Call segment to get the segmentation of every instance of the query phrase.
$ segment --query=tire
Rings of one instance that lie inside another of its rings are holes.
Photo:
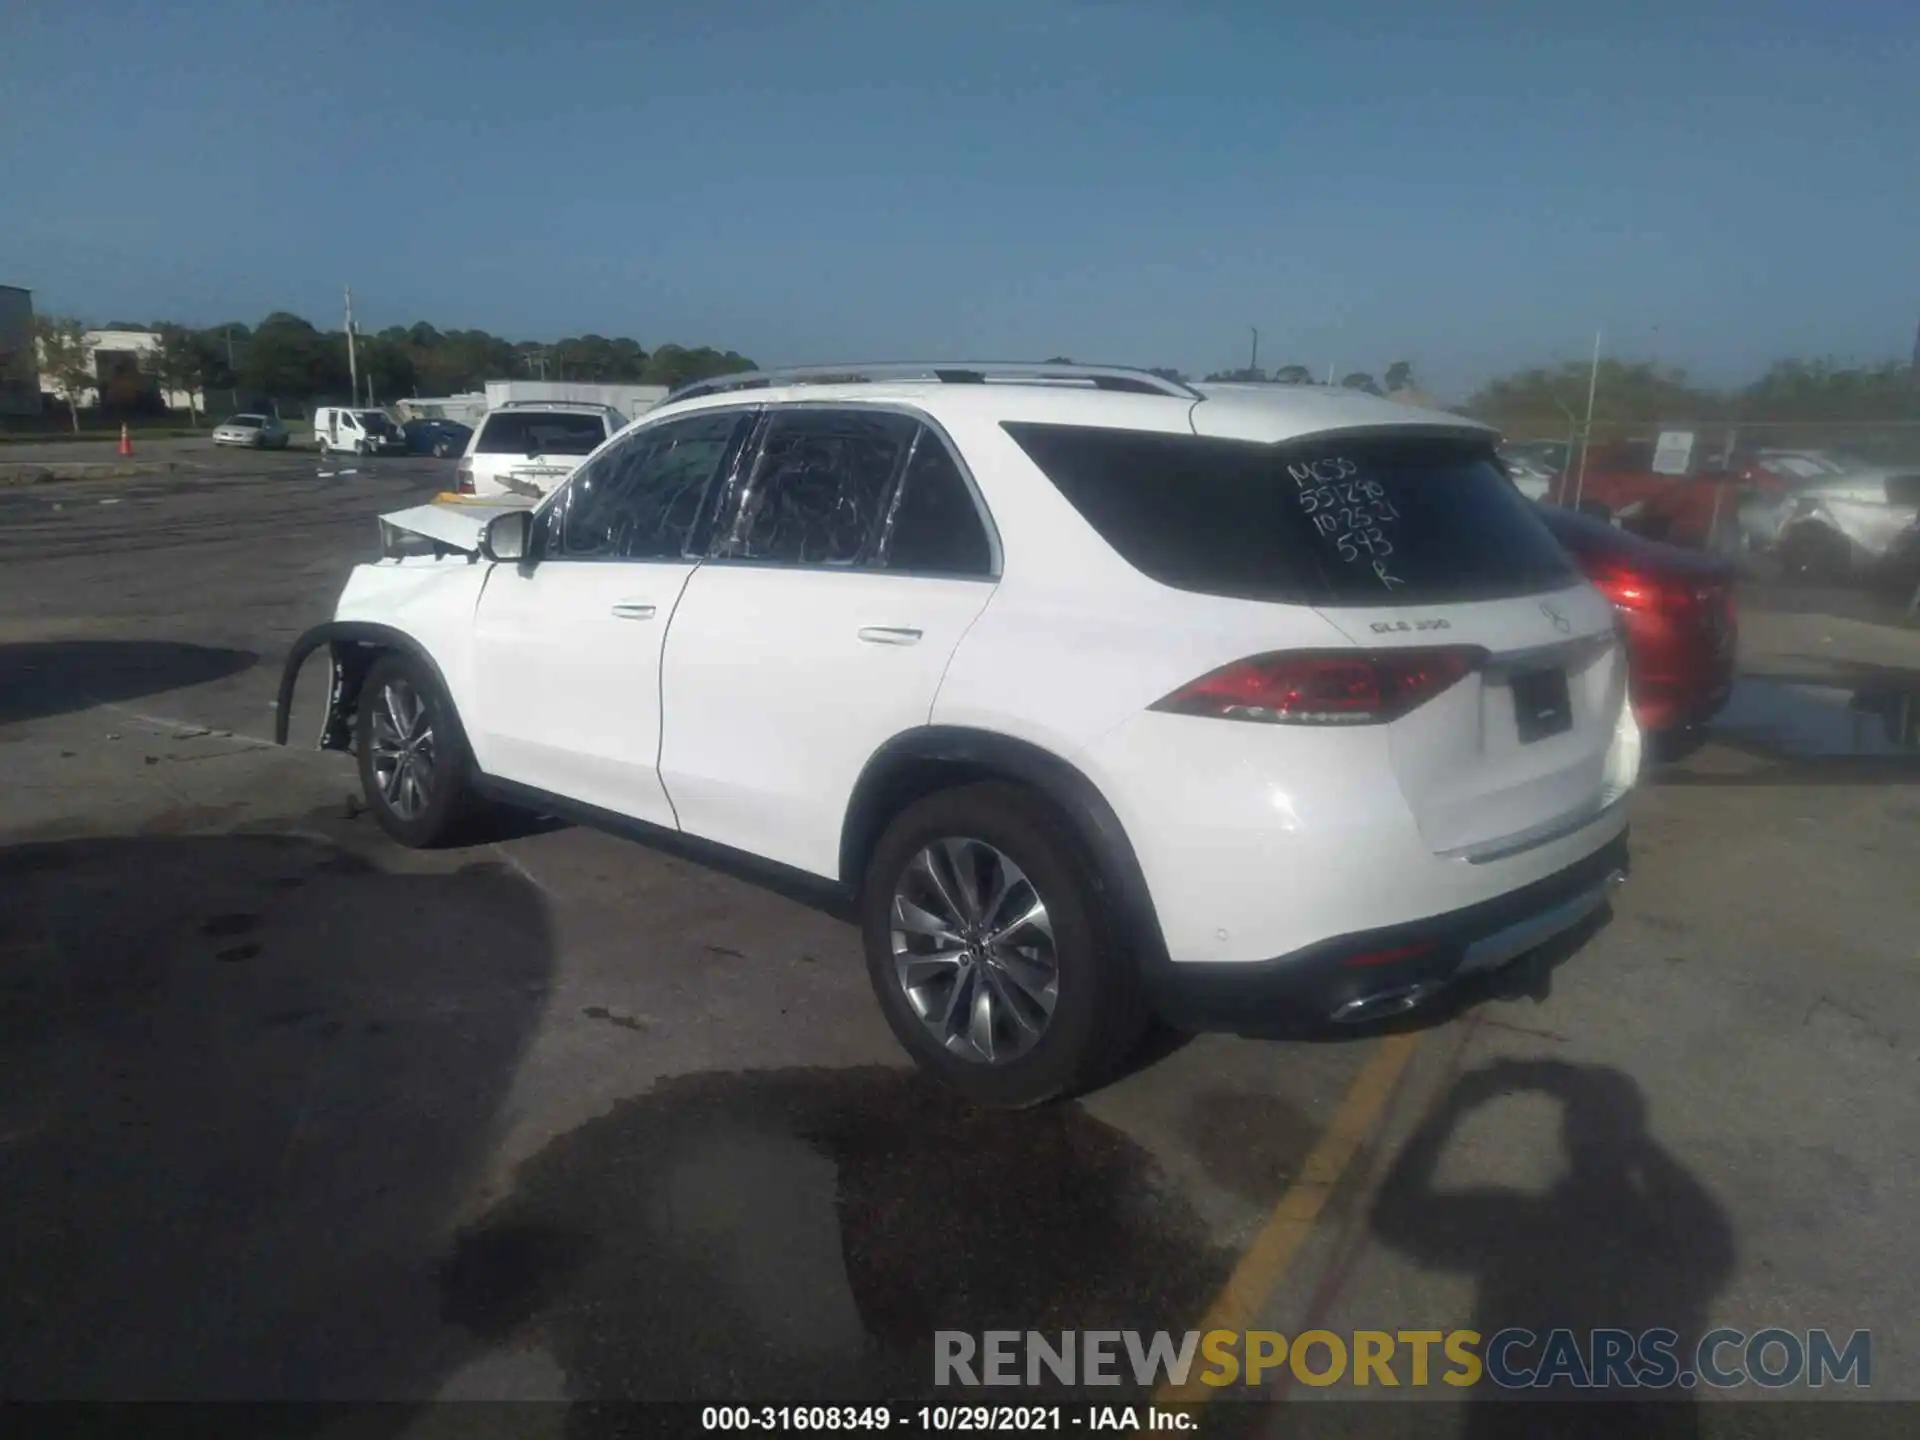
[[[323,461],[327,460],[331,453],[329,444],[324,438],[316,439],[316,445],[319,458]]]
[[[895,1037],[923,1069],[976,1105],[1018,1109],[1069,1095],[1107,1080],[1131,1054],[1145,1029],[1146,1010],[1136,962],[1118,941],[1119,932],[1102,902],[1092,866],[1064,824],[1032,791],[993,781],[936,793],[904,809],[886,829],[865,868],[859,909],[870,980]],[[927,934],[895,929],[896,897],[927,905],[920,917],[955,918],[970,908],[953,894],[970,871],[976,895],[986,896],[1010,879],[994,919],[1003,923],[1037,898],[1046,924],[1006,925],[1000,946],[984,946],[985,923],[966,930],[977,946],[965,962],[928,959],[903,967],[896,962],[896,935],[911,954],[960,953],[958,934],[950,932],[945,947]],[[988,1059],[975,1041],[981,1030],[959,1019],[985,1011]],[[934,891],[927,865],[935,866],[946,890]],[[941,907],[940,893],[957,903]]]
[[[367,806],[384,832],[408,848],[429,848],[449,841],[471,810],[469,752],[451,702],[427,666],[411,656],[390,652],[373,662],[360,692],[356,720],[356,753]],[[413,762],[396,781],[396,765],[410,755]]]
[[[1804,584],[1825,584],[1842,583],[1851,579],[1853,570],[1851,545],[1845,538],[1823,524],[1809,522],[1791,530],[1778,546],[1778,557],[1787,578]]]

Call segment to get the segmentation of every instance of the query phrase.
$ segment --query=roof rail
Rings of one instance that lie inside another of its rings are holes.
[[[1071,364],[954,362],[892,363],[791,367],[718,376],[692,383],[670,392],[660,404],[726,392],[789,385],[866,383],[891,380],[914,380],[961,384],[1014,383],[1049,384],[1083,384],[1097,389],[1199,400],[1205,397],[1190,385],[1137,368]]]

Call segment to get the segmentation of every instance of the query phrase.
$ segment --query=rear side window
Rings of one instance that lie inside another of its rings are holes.
[[[802,410],[776,415],[769,427],[750,484],[721,553],[732,558],[805,565],[851,566],[866,562],[875,550],[894,482],[918,427],[913,419],[895,413],[859,410]]]
[[[1420,437],[1327,437],[1281,446],[1176,434],[1010,423],[1005,428],[1109,546],[1151,579],[1180,589],[1228,597],[1325,605],[1380,605],[1486,600],[1536,593],[1575,583],[1578,574],[1526,499],[1510,484],[1485,443]]]
[[[486,418],[476,449],[480,454],[527,455],[588,455],[606,439],[608,432],[599,414],[507,411],[494,413]]]
[[[894,505],[885,548],[886,565],[894,570],[965,576],[991,576],[992,549],[970,489],[951,453],[937,435],[923,427],[918,435]]]

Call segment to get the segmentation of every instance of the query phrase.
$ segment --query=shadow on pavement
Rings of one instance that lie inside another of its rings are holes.
[[[441,1323],[435,1268],[466,1190],[495,1141],[496,1116],[545,1005],[555,946],[541,898],[508,870],[477,866],[453,875],[389,875],[329,844],[277,835],[25,843],[0,850],[0,1275],[0,1393],[14,1399],[422,1400],[471,1352],[465,1336]]]
[[[219,680],[253,667],[260,658],[252,652],[165,641],[90,640],[0,644],[0,725],[83,710],[104,702],[122,702]]]
[[[1471,1276],[1478,1288],[1471,1327],[1482,1335],[1484,1357],[1501,1330],[1519,1326],[1539,1337],[1508,1352],[1515,1365],[1545,1367],[1548,1333],[1562,1326],[1574,1332],[1585,1355],[1587,1332],[1597,1327],[1678,1332],[1673,1354],[1685,1372],[1713,1301],[1732,1274],[1737,1252],[1729,1219],[1710,1194],[1647,1133],[1644,1099],[1635,1081],[1616,1069],[1552,1061],[1497,1061],[1460,1079],[1412,1134],[1382,1184],[1370,1218],[1378,1239],[1428,1268]],[[1456,1128],[1470,1112],[1502,1098],[1527,1093],[1548,1096],[1560,1106],[1567,1168],[1543,1194],[1498,1187],[1455,1189],[1436,1184],[1436,1172]],[[1562,1386],[1523,1392],[1500,1391],[1486,1378],[1470,1394],[1464,1433],[1473,1436],[1538,1435],[1544,1412],[1506,1399],[1517,1394],[1564,1401],[1594,1396]],[[1622,1401],[1603,1410],[1609,1433],[1678,1436],[1698,1433],[1699,1417],[1689,1391],[1676,1386],[1654,1401]]]
[[[543,1345],[581,1399],[980,1400],[983,1392],[932,1389],[935,1330],[1184,1329],[1202,1312],[1231,1263],[1184,1201],[1160,1186],[1151,1158],[1124,1135],[1069,1104],[1015,1114],[973,1111],[910,1071],[872,1067],[693,1075],[668,1081],[553,1142],[519,1169],[515,1192],[460,1238],[442,1271],[446,1315],[494,1346]],[[571,1417],[570,1435],[600,1436],[618,1415],[584,1408]],[[1087,1392],[1103,1400],[1141,1399],[1127,1389]]]
[[[1656,782],[1665,786],[1743,787],[1781,785],[1867,785],[1920,783],[1920,672],[1896,667],[1837,663],[1824,672],[1740,677],[1726,707],[1683,759],[1691,759],[1707,742],[1763,763],[1757,768],[1730,772],[1711,768],[1663,767],[1653,772]]]

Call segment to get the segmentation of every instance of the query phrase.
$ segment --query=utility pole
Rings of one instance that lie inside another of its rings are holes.
[[[1582,435],[1573,506],[1578,507],[1583,493],[1584,480],[1591,437],[1597,388],[1597,377],[1601,351],[1601,331],[1596,331],[1591,369],[1584,430]]]
[[[1250,365],[1250,370],[1258,373],[1258,354],[1259,332],[1256,327],[1250,327],[1252,338]]]
[[[238,409],[237,376],[234,369],[234,355],[231,324],[225,330],[225,338],[229,375],[232,382],[231,401],[234,408]]]
[[[350,383],[351,403],[357,405],[359,401],[359,385],[350,287],[345,287],[345,327],[350,373]]]

